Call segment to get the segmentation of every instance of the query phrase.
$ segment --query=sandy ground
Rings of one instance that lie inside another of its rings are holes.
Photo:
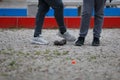
[[[33,33],[33,29],[10,29],[4,30],[6,29],[0,29],[0,80],[120,80],[120,29],[103,29],[103,31],[101,35],[101,44],[99,47],[95,47],[91,46],[92,38],[92,29],[90,29],[88,34],[86,38],[85,45],[80,47],[74,46],[74,42],[68,42],[66,45],[62,46],[54,46],[53,44],[54,40],[61,39],[55,34],[59,31],[57,30],[43,30],[43,34],[44,38],[48,40],[51,43],[48,45],[39,45],[31,44],[30,41],[32,39]],[[79,30],[77,29],[71,29],[73,30],[69,30],[69,32],[77,37],[78,37]],[[75,64],[72,64],[72,60],[76,60]]]

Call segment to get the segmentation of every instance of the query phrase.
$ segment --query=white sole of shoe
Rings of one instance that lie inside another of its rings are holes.
[[[35,44],[42,45],[48,45],[50,43],[42,43],[34,41],[31,41],[31,44]]]

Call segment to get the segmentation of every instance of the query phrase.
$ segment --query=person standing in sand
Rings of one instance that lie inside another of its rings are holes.
[[[94,8],[94,22],[93,37],[92,46],[99,46],[100,44],[100,36],[103,24],[104,12],[104,7],[106,0],[83,0],[83,6],[82,17],[81,24],[80,33],[78,38],[76,42],[75,43],[76,46],[80,46],[84,45],[85,38],[88,32],[90,21],[90,19]]]
[[[67,29],[64,23],[63,9],[64,7],[63,8],[63,4],[62,0],[39,0],[38,3],[38,11],[36,15],[36,25],[34,33],[34,36],[32,40],[32,43],[37,44],[38,44],[42,45],[40,44],[45,45],[49,43],[49,42],[43,38],[41,34],[42,34],[42,28],[45,16],[48,11],[49,11],[49,10],[51,6],[54,10],[54,15],[56,20],[59,27],[59,31],[58,35],[68,41],[75,41],[76,40],[74,36],[72,36],[69,32],[68,34]]]

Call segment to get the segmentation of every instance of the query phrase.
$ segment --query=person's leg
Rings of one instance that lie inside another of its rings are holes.
[[[89,27],[90,21],[90,20],[94,6],[94,0],[83,0],[83,6],[82,17],[81,24],[80,33],[80,37],[85,37],[87,35]]]
[[[48,3],[54,10],[54,15],[56,20],[59,27],[60,32],[63,34],[65,31],[66,33],[66,28],[64,24],[64,20],[63,11],[63,5],[62,0],[45,0],[47,4]]]
[[[63,10],[64,9],[62,0],[45,0],[45,2],[49,4],[54,10],[54,15],[56,20],[59,27],[60,34],[59,32],[58,34],[59,36],[66,39],[68,41],[74,41],[77,39],[75,37],[68,33],[66,27],[64,23],[64,19]]]
[[[93,20],[95,20],[94,24],[93,35],[93,40],[92,45],[95,46],[99,46],[100,45],[100,41],[99,37],[100,39],[100,34],[102,29],[103,23],[104,9],[105,1],[107,0],[95,0],[95,19]]]
[[[49,5],[45,2],[43,1],[45,0],[39,0],[42,2],[39,2],[38,9],[38,11],[36,15],[36,25],[34,35],[34,37],[38,37],[42,32],[42,28],[44,20],[44,18],[46,14],[49,10]]]
[[[32,39],[31,43],[35,44],[46,45],[48,44],[48,41],[44,39],[41,35],[42,29],[43,24],[45,15],[48,11],[49,9],[49,5],[46,5],[48,4],[43,1],[45,0],[39,0],[38,9],[38,11],[36,15],[36,25],[34,34],[34,38]]]
[[[83,5],[82,18],[81,22],[80,33],[78,39],[75,43],[76,46],[82,46],[84,43],[85,38],[88,32],[90,21],[90,20],[94,6],[94,0],[83,0]]]
[[[99,38],[100,36],[101,30],[103,25],[104,11],[105,0],[95,0],[95,19],[93,20],[95,20],[93,32],[94,37],[95,37]]]
[[[109,0],[111,2],[114,0]]]

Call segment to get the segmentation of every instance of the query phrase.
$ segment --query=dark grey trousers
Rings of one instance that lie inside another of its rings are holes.
[[[36,15],[36,25],[34,35],[34,37],[38,37],[42,32],[42,28],[45,16],[48,11],[49,11],[49,10],[51,6],[54,10],[54,15],[56,20],[59,27],[60,32],[62,33],[66,32],[66,28],[64,24],[63,7],[64,9],[63,5],[62,0],[38,0],[39,2],[38,7],[38,11]]]
[[[104,11],[104,5],[106,1],[107,0],[83,0],[83,5],[82,18],[81,22],[80,35],[81,37],[85,37],[87,35],[89,27],[90,21],[91,16],[94,9],[94,23],[93,36],[99,38],[100,36],[101,31],[103,23]]]

